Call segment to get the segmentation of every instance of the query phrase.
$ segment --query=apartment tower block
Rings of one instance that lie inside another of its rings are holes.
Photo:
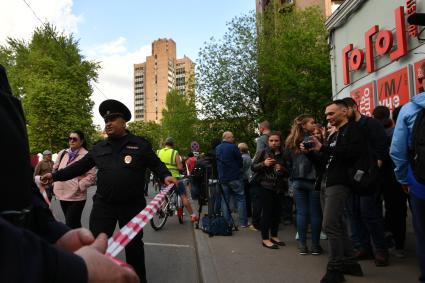
[[[162,111],[165,106],[167,93],[172,89],[176,89],[185,92],[188,90],[188,83],[189,79],[194,73],[194,64],[189,58],[185,56],[181,59],[176,59],[176,43],[171,39],[157,39],[152,44],[152,55],[146,57],[145,63],[134,64],[134,105],[135,121],[154,121],[158,123],[162,120]]]

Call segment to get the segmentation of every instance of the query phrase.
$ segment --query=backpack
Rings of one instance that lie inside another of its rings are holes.
[[[411,164],[414,177],[420,184],[425,184],[425,109],[422,109],[417,115],[415,121],[412,133],[412,141],[410,153]]]
[[[206,174],[211,175],[211,168],[212,164],[211,159],[204,156],[200,156],[197,160],[192,171],[191,175],[195,181],[197,181],[201,182],[205,179],[206,175]],[[212,176],[208,176],[209,179]]]
[[[232,225],[229,225],[223,216],[219,215],[215,216],[204,215],[202,219],[202,231],[208,234],[210,237],[215,236],[231,236],[232,234]]]

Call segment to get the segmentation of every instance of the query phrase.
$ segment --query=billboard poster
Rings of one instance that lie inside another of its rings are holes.
[[[359,112],[364,115],[371,116],[374,108],[374,92],[373,83],[371,82],[356,89],[350,92],[350,96],[355,100],[359,108]]]
[[[422,82],[418,80],[419,75],[421,71],[420,72],[420,67],[422,63],[425,63],[425,59],[419,61],[414,64],[414,71],[415,89],[415,95],[420,93],[424,91],[419,88],[423,87],[423,86]],[[425,74],[421,74],[424,75],[425,75]],[[425,84],[425,81],[424,82]]]
[[[403,105],[409,101],[409,93],[408,74],[407,67],[402,69],[384,77],[378,79],[377,83],[378,97],[378,105],[382,105],[388,107],[392,111],[397,107]]]

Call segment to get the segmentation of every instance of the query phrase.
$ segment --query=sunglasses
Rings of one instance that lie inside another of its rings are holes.
[[[69,137],[68,140],[73,142],[77,142],[78,140],[78,138],[74,137]]]

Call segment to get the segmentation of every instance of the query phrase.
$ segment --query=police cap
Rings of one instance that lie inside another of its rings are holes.
[[[102,102],[99,107],[99,112],[101,116],[105,119],[109,117],[117,116],[121,116],[125,121],[129,121],[131,118],[131,113],[129,109],[122,103],[116,100],[110,99],[109,99]]]

